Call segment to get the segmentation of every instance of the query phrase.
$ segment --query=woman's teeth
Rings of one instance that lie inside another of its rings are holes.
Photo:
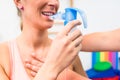
[[[42,14],[46,16],[50,16],[55,15],[53,13],[49,12],[43,12]]]

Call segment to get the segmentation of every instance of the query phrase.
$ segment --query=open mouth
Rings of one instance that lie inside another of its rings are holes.
[[[42,12],[43,15],[47,16],[51,16],[55,14],[54,12]]]

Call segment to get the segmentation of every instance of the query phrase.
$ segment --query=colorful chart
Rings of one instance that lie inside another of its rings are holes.
[[[92,52],[92,68],[96,62],[109,61],[112,65],[114,69],[118,69],[118,52]]]

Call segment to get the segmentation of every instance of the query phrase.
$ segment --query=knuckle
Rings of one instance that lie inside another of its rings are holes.
[[[62,41],[62,42],[65,46],[69,44],[70,43],[72,42],[68,39],[66,38],[65,37]]]

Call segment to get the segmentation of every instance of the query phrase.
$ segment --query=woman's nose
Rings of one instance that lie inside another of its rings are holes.
[[[59,1],[57,0],[49,0],[49,3],[47,4],[52,5],[59,5]]]
[[[59,1],[57,0],[49,0],[48,6],[49,5],[51,10],[55,10],[54,9],[59,7]]]

